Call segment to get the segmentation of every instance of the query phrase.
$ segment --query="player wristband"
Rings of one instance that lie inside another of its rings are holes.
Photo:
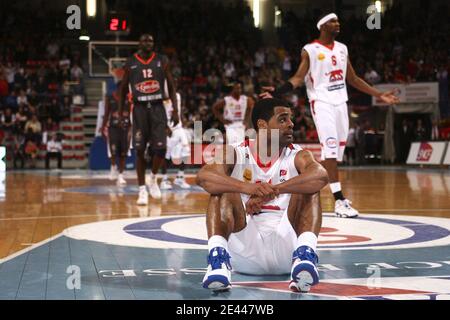
[[[275,90],[271,95],[277,98],[281,98],[283,95],[288,93],[294,90],[294,87],[290,81],[286,81],[283,85]]]

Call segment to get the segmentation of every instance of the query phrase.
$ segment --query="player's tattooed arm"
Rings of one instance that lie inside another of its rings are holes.
[[[373,87],[357,75],[351,63],[350,59],[348,59],[348,63],[346,79],[349,84],[353,87],[362,92],[375,97],[379,98],[386,103],[391,105],[394,104],[399,103],[399,98],[395,94],[397,90],[386,91],[388,92],[382,92]]]
[[[196,183],[212,195],[219,195],[227,193],[237,193],[246,194],[252,196],[257,196],[266,199],[272,199],[279,195],[277,188],[266,183],[257,184],[251,183],[246,183],[230,176],[233,170],[234,165],[236,162],[236,155],[233,147],[227,146],[223,151],[222,163],[218,163],[204,166],[197,174]]]
[[[303,150],[298,152],[294,160],[296,169],[299,173],[299,175],[277,186],[279,190],[280,194],[288,193],[295,194],[315,194],[325,187],[329,181],[327,172],[323,166],[315,160],[313,154],[307,150]]]

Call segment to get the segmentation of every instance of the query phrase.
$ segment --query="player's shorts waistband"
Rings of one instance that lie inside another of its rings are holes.
[[[339,103],[334,102],[332,103],[320,100],[312,100],[310,101],[311,105],[316,106],[317,104],[326,105],[334,107],[338,107],[343,105],[346,104],[347,104],[348,101],[338,102]]]
[[[156,100],[152,101],[135,101],[134,104],[135,108],[137,106],[140,106],[150,108],[157,106],[163,106],[163,100]]]

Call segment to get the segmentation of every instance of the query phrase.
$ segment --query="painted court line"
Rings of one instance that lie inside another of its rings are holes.
[[[94,217],[98,217],[102,215],[94,214],[92,215],[81,215],[59,216],[49,216],[31,217],[27,217],[19,218],[21,217],[9,218],[1,218],[0,221],[6,221],[27,220],[31,220],[52,219],[77,218]],[[176,211],[166,211],[165,210],[164,215],[183,215],[198,215],[199,213],[184,212]],[[139,217],[136,212],[136,216],[132,216],[132,217],[128,214],[114,214],[114,218],[109,221],[116,220],[115,217],[122,217],[139,218]],[[143,217],[146,218],[150,218],[150,216],[148,217]]]
[[[0,264],[4,263],[17,257],[29,252],[29,251],[33,250],[50,242],[62,236],[62,233],[61,233],[47,239],[35,244],[34,244],[27,248],[21,250],[13,254],[2,259],[0,259]]]

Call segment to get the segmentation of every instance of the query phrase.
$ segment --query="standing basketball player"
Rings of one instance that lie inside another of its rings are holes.
[[[167,123],[166,111],[163,104],[166,80],[168,87],[168,92],[173,105],[177,105],[176,90],[167,56],[154,52],[154,39],[152,35],[146,34],[140,36],[139,51],[131,57],[127,62],[120,92],[119,109],[120,114],[129,86],[133,99],[134,106],[133,113],[133,138],[134,148],[137,153],[137,172],[139,187],[138,205],[148,205],[148,194],[145,182],[145,174],[146,168],[145,151],[149,143],[153,161],[152,166],[152,174],[150,180],[150,194],[155,199],[161,199],[161,192],[158,185],[156,175],[165,157],[166,151],[167,135],[166,131]],[[176,126],[179,120],[178,112],[174,110],[172,120]]]
[[[301,63],[296,74],[278,89],[270,88],[263,88],[269,92],[263,93],[260,97],[279,97],[306,83],[308,97],[311,105],[313,117],[321,145],[323,165],[328,172],[331,190],[335,198],[335,212],[338,217],[353,218],[358,216],[359,212],[352,207],[350,201],[344,197],[339,180],[337,161],[342,162],[349,129],[348,108],[346,103],[348,99],[346,82],[362,92],[379,98],[388,104],[394,104],[400,101],[391,91],[383,93],[377,90],[356,75],[349,58],[347,47],[334,39],[340,34],[340,26],[337,15],[332,12],[321,19],[316,26],[320,31],[320,37],[312,43],[306,45],[303,49],[301,55]]]
[[[111,161],[111,178],[112,180],[116,178],[117,172],[116,157],[119,156],[119,173],[117,177],[117,186],[125,186],[127,183],[123,176],[123,174],[125,167],[126,158],[129,152],[131,136],[130,109],[128,103],[119,117],[118,107],[119,95],[117,90],[105,97],[105,113],[101,130],[101,133],[107,138],[108,148],[108,156]]]
[[[170,161],[178,168],[178,172],[174,184],[184,189],[190,189],[191,186],[186,182],[184,170],[187,162],[191,154],[190,140],[181,120],[179,122],[175,127],[171,121],[168,124],[169,135],[167,139],[167,147],[166,160],[163,165],[162,171],[163,175],[163,179],[160,186],[161,190],[168,190],[172,189],[172,185],[167,175],[167,162]],[[168,119],[171,119],[175,108],[174,108],[170,99],[164,101]],[[181,106],[181,95],[177,92],[177,103],[178,101],[177,109],[179,115],[182,115]]]
[[[252,114],[252,122],[257,131],[256,140],[247,140],[241,144],[227,147],[231,152],[224,152],[224,164],[208,165],[202,168],[197,177],[198,184],[211,194],[207,211],[208,247],[209,247],[208,268],[203,281],[203,287],[214,290],[228,290],[231,286],[231,272],[230,256],[235,271],[247,274],[262,275],[291,274],[290,290],[308,292],[310,287],[320,282],[317,268],[318,258],[316,254],[317,240],[321,228],[322,216],[319,191],[328,183],[327,172],[314,158],[310,152],[302,150],[298,145],[293,145],[293,130],[292,113],[285,101],[277,99],[265,99],[257,102]],[[261,163],[262,150],[269,150],[272,143],[279,147],[279,151],[268,155],[271,160],[265,164]],[[271,141],[272,133],[279,133],[279,141]]]
[[[250,120],[252,109],[254,105],[254,102],[252,98],[242,94],[242,85],[239,83],[235,83],[230,94],[223,99],[218,101],[213,107],[213,112],[215,116],[220,122],[224,124],[226,131],[227,144],[234,144],[243,141],[245,137],[245,130],[250,127]]]

